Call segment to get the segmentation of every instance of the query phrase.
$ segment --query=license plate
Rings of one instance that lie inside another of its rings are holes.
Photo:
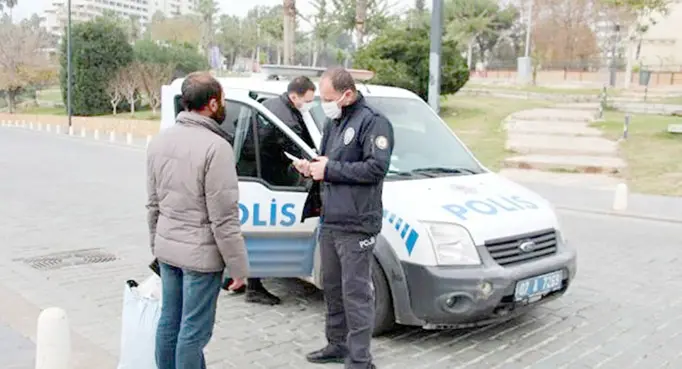
[[[515,300],[517,301],[529,299],[536,297],[558,290],[562,288],[563,271],[557,271],[550,273],[522,280],[517,282],[515,292]]]

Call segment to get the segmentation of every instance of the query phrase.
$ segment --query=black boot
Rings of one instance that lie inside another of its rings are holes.
[[[277,305],[281,303],[281,300],[276,296],[267,291],[259,278],[249,278],[247,283],[246,290],[246,302],[267,305]]]
[[[343,348],[336,346],[328,345],[322,349],[312,352],[306,355],[306,358],[308,362],[320,364],[333,363],[344,363],[346,352]]]

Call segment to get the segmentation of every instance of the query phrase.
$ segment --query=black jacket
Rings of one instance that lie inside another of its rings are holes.
[[[329,121],[325,125],[322,139],[321,154],[329,159],[325,169],[324,182],[312,188],[304,210],[304,218],[314,216],[315,209],[319,202],[314,197],[314,191],[321,191],[321,205],[322,227],[332,228],[375,235],[381,231],[383,209],[382,198],[383,181],[388,171],[394,143],[393,127],[385,116],[366,104],[364,97],[358,91],[358,98],[353,104],[343,108],[341,118]]]
[[[273,184],[290,186],[296,185],[299,177],[295,171],[290,165],[291,161],[284,154],[284,150],[297,157],[303,157],[302,151],[282,132],[275,127],[270,125],[260,127],[259,132],[260,148],[262,163],[262,175],[263,179]],[[286,93],[276,97],[267,100],[262,104],[276,116],[307,144],[311,147],[314,147],[311,136],[307,128],[300,112],[293,104]]]

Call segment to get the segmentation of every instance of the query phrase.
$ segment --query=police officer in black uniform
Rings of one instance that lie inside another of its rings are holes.
[[[310,175],[319,184],[317,193],[321,195],[320,226],[319,246],[321,255],[323,287],[327,310],[326,325],[327,347],[307,355],[307,360],[314,363],[345,362],[345,369],[375,369],[370,352],[370,344],[374,322],[374,296],[370,271],[370,266],[373,261],[373,247],[382,225],[382,191],[384,179],[388,171],[393,145],[393,129],[386,117],[367,104],[361,93],[357,90],[352,75],[343,68],[333,68],[325,71],[319,84],[323,110],[329,119],[325,124],[320,156],[310,161],[300,160],[293,164],[305,175]],[[304,212],[304,218],[311,216],[310,211],[316,211],[314,194],[311,190]]]

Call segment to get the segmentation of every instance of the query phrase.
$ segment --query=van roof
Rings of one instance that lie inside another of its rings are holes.
[[[216,78],[225,90],[233,89],[237,89],[278,95],[286,91],[289,81],[285,80],[267,80],[263,77],[252,76],[250,77],[226,77]],[[386,97],[407,98],[415,98],[420,99],[417,95],[410,91],[400,88],[386,86],[366,84],[357,81],[356,85],[364,96]],[[171,84],[173,92],[179,95],[184,78],[175,79]],[[319,95],[319,82],[313,81],[317,87],[316,95]]]

